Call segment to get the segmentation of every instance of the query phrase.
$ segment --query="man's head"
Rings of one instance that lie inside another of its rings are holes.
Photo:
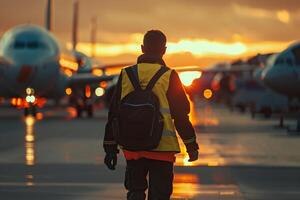
[[[161,31],[157,30],[150,30],[144,35],[143,44],[142,46],[141,44],[142,52],[145,54],[156,56],[162,56],[165,54],[166,48],[166,36]]]

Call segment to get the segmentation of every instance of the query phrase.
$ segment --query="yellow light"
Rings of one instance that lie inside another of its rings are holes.
[[[184,86],[190,86],[195,79],[200,78],[202,73],[199,71],[188,71],[184,72],[180,72],[179,75],[181,81]]]
[[[69,77],[70,77],[74,74],[73,73],[70,69],[65,69],[63,70],[65,74]]]
[[[17,98],[16,106],[17,104],[17,106],[21,106],[22,104],[22,99],[21,98]]]
[[[212,98],[213,94],[212,90],[208,89],[206,89],[205,91],[204,89],[203,96],[207,99],[208,99]]]
[[[25,137],[26,141],[27,142],[33,142],[34,140],[34,136],[32,135],[26,135],[26,139]]]
[[[102,76],[103,75],[103,71],[100,69],[95,69],[91,72],[96,76]]]
[[[96,88],[95,92],[96,96],[100,97],[104,95],[105,91],[103,88],[99,87],[97,88]]]
[[[35,139],[34,132],[34,128],[35,118],[31,116],[29,116],[25,118],[26,129],[25,144],[25,161],[26,165],[31,166],[35,164],[35,148],[34,143]]]
[[[65,92],[68,96],[72,94],[72,89],[70,88],[66,88]]]
[[[62,58],[59,60],[59,64],[64,68],[71,69],[69,70],[77,71],[78,69],[78,63],[73,61]]]
[[[26,94],[29,95],[33,94],[32,93],[32,89],[31,88],[27,88],[26,90]]]
[[[11,104],[14,106],[17,105],[17,98],[12,98],[11,100]]]
[[[25,122],[26,126],[31,126],[35,123],[35,119],[31,116],[29,116],[25,118]]]

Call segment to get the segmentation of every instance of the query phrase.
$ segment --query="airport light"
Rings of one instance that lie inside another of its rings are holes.
[[[98,76],[102,76],[103,75],[103,71],[100,69],[96,69],[92,70],[93,75]]]
[[[102,88],[106,88],[108,84],[107,85],[107,81],[102,81],[100,84],[101,89]]]
[[[85,94],[86,98],[90,98],[91,96],[91,89],[89,85],[86,85],[85,90]]]
[[[25,118],[25,123],[27,127],[29,126],[33,126],[35,122],[35,119],[31,116],[29,116]]]
[[[26,102],[30,103],[34,103],[36,100],[35,96],[33,95],[28,95],[28,97],[27,95],[25,99],[26,101]]]
[[[73,74],[73,72],[69,69],[64,69],[63,72],[69,77],[71,77]]]
[[[63,58],[60,58],[59,63],[63,68],[69,69],[73,71],[77,71],[78,69],[78,65],[79,67],[78,63],[72,60],[67,59]]]
[[[33,95],[35,91],[34,90],[33,88],[26,88],[26,94],[29,95]]]
[[[95,89],[95,92],[96,96],[100,97],[104,95],[105,91],[103,88],[99,87]]]
[[[207,99],[208,99],[212,98],[213,94],[213,93],[211,89],[205,89],[203,93],[203,96]]]
[[[72,89],[70,88],[66,88],[65,92],[68,96],[72,94]]]

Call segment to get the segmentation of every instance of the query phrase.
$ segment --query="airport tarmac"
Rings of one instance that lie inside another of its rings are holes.
[[[0,108],[0,199],[8,200],[13,199],[82,199],[125,199],[126,192],[123,186],[125,163],[122,154],[120,154],[116,171],[109,171],[103,163],[104,152],[102,148],[102,142],[107,110],[98,110],[94,119],[85,118],[81,119],[74,118],[75,112],[72,108],[48,110],[38,115],[37,119],[20,117],[23,112],[8,108]],[[254,120],[247,114],[232,112],[220,105],[212,105],[207,102],[197,102],[192,108],[191,118],[196,129],[200,150],[199,161],[192,163],[187,162],[187,155],[183,153],[178,155],[175,170],[174,190],[172,199],[192,200],[214,200],[218,199],[235,200],[249,199],[266,200],[292,200],[300,199],[300,137],[288,135],[284,129],[277,129],[273,127],[278,123],[276,119],[266,120],[262,118]],[[288,121],[292,126],[296,122]]]

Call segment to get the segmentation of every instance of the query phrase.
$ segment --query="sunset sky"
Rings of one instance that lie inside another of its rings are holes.
[[[91,18],[96,15],[98,20],[97,47],[96,56],[106,63],[133,62],[140,53],[140,46],[144,33],[150,29],[160,29],[168,36],[168,49],[165,58],[169,66],[176,66],[195,65],[206,66],[216,62],[248,57],[256,54],[283,50],[292,42],[298,40],[300,33],[300,13],[299,0],[267,0],[261,1],[247,0],[120,0],[80,0],[79,41],[78,49],[90,55],[90,42]],[[24,23],[33,23],[43,26],[46,0],[0,0],[0,35],[13,26]],[[61,42],[70,46],[73,8],[73,0],[54,0],[55,6],[55,27],[54,34]]]

